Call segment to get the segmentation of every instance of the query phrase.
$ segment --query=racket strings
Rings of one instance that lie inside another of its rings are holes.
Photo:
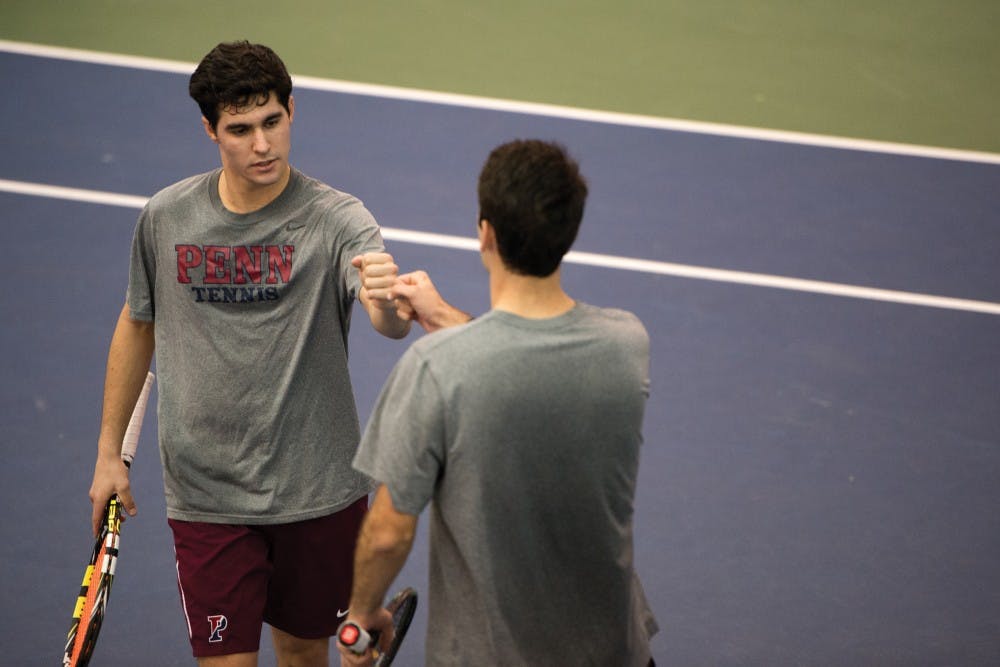
[[[83,667],[88,664],[100,630],[117,563],[121,521],[120,504],[117,498],[112,498],[107,507],[103,521],[97,549],[85,574],[81,590],[74,613],[74,622],[70,631],[67,644],[73,646],[63,664],[72,667]]]

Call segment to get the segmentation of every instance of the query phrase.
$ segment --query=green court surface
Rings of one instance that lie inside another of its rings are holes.
[[[996,109],[1000,100],[1000,3],[993,0],[839,0],[756,0],[644,1],[552,0],[543,2],[430,0],[353,2],[312,0],[293,2],[250,0],[222,3],[181,1],[97,0],[5,0],[0,7],[0,38],[195,62],[217,42],[241,37],[271,45],[297,74],[620,112],[1000,153],[1000,132]]]

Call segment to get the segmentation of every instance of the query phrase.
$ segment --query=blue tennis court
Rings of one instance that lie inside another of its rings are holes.
[[[724,136],[298,87],[291,163],[308,174],[361,197],[386,229],[387,244],[402,270],[426,269],[447,299],[474,314],[488,307],[486,279],[475,252],[406,232],[473,238],[476,175],[490,147],[517,136],[559,140],[578,158],[592,188],[577,250],[607,259],[601,267],[583,256],[563,268],[568,292],[582,301],[632,310],[645,322],[652,339],[652,394],[647,410],[635,525],[637,566],[662,629],[652,644],[655,660],[663,665],[987,665],[1000,663],[1000,253],[1000,161],[974,161]],[[92,474],[107,346],[125,291],[131,233],[141,199],[176,180],[217,166],[216,148],[205,138],[183,74],[0,52],[0,77],[8,92],[0,101],[5,160],[0,165],[0,205],[9,277],[0,299],[3,383],[0,395],[4,465],[0,485],[5,513],[0,553],[12,570],[1,584],[4,664],[51,665],[60,651],[90,538],[87,492]],[[140,515],[126,524],[115,591],[94,664],[190,665],[177,593],[151,412],[132,474]],[[362,422],[405,343],[387,341],[360,324],[351,333],[351,366]],[[398,584],[426,589],[426,540],[422,533]],[[398,664],[421,665],[426,615],[419,611]],[[847,286],[842,297],[822,290],[828,285]],[[761,286],[760,276],[778,277],[774,287]],[[883,291],[872,299],[859,286]]]

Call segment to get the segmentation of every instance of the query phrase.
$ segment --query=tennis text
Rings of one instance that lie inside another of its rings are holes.
[[[294,245],[270,245],[236,246],[177,244],[175,248],[176,254],[177,282],[189,286],[195,302],[203,303],[247,303],[276,300],[280,298],[279,286],[288,282],[292,277]]]

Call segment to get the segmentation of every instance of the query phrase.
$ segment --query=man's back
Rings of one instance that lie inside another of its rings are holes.
[[[417,341],[389,382],[393,394],[380,400],[365,440],[412,442],[402,457],[378,459],[371,473],[388,484],[398,509],[418,513],[433,493],[431,518],[431,579],[427,664],[507,664],[566,665],[647,664],[648,637],[656,628],[632,568],[632,517],[643,411],[648,391],[648,337],[640,322],[632,314],[580,304],[554,319],[527,319],[495,310],[468,325]],[[395,420],[382,418],[382,410],[407,414],[406,433],[385,433]]]

